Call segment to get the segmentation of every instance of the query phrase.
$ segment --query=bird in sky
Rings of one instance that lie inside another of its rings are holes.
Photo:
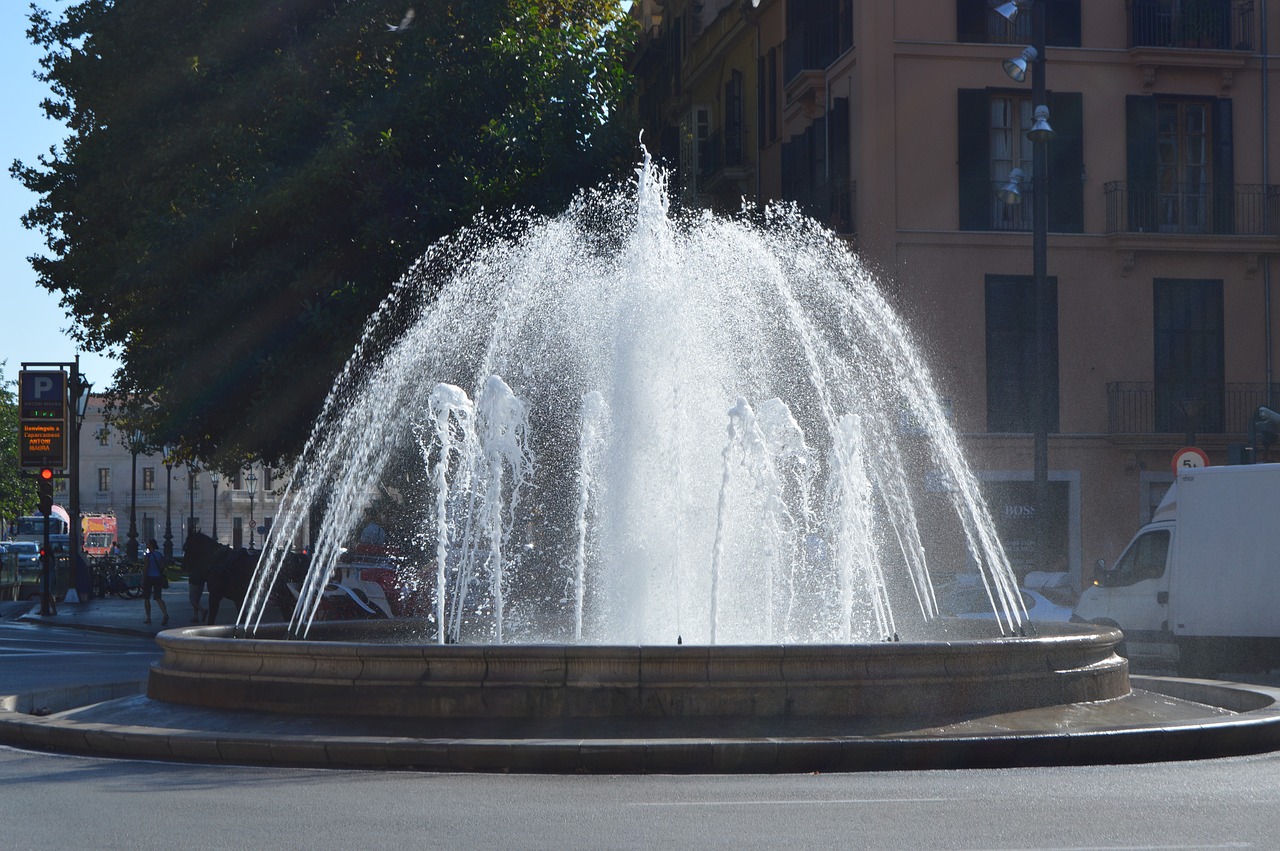
[[[412,24],[415,17],[415,12],[413,8],[408,8],[403,17],[399,25],[388,24],[388,32],[402,32],[408,29]]]

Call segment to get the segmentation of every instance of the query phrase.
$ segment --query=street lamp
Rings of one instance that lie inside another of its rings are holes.
[[[254,537],[254,506],[257,482],[257,478],[251,469],[246,478],[247,487],[250,498],[250,538],[249,551],[255,550]]]
[[[144,445],[146,435],[140,430],[135,430],[129,434],[128,443],[132,458],[130,517],[126,554],[131,561],[138,561],[138,532],[136,522],[137,459]]]
[[[1048,447],[1050,388],[1052,383],[1051,318],[1053,305],[1050,301],[1047,278],[1048,180],[1048,142],[1055,136],[1050,126],[1046,92],[1046,19],[1045,0],[1012,0],[994,10],[1012,22],[1021,9],[1030,7],[1032,44],[1023,50],[1018,58],[1004,61],[1003,66],[1007,74],[1017,82],[1022,82],[1030,70],[1034,122],[1027,135],[1032,144],[1032,189],[1033,279],[1035,314],[1035,385],[1033,420],[1033,471],[1037,548],[1037,569],[1047,569],[1049,520]],[[1005,203],[1018,203],[1022,197],[1017,184],[1012,180],[998,192]]]
[[[77,355],[73,370],[72,392],[77,393],[75,409],[74,433],[72,437],[70,459],[70,492],[71,524],[70,546],[72,557],[73,573],[77,596],[83,600],[90,599],[92,592],[92,580],[83,557],[83,525],[81,517],[80,492],[80,441],[82,425],[86,415],[93,384],[85,379],[79,369],[79,356]]]
[[[217,496],[220,479],[220,475],[217,471],[209,470],[209,477],[212,484],[214,493],[213,500],[212,536],[215,542],[218,542],[217,525],[217,521],[218,505]]]
[[[187,460],[186,465],[188,476],[189,506],[189,514],[187,520],[186,538],[184,540],[184,554],[185,552],[185,542],[195,530],[196,522],[194,511],[194,499],[197,482],[197,475],[198,471],[193,460]]]
[[[174,461],[172,455],[175,448],[170,444],[166,444],[163,448],[163,462],[167,472],[166,517],[163,552],[166,559],[172,558],[173,552],[173,541],[171,519],[172,485],[172,470]]]

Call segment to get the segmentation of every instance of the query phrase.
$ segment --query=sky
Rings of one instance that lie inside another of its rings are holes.
[[[64,125],[46,119],[39,105],[49,88],[31,75],[38,70],[41,51],[26,38],[28,3],[23,0],[0,1],[0,80],[5,81],[0,93],[0,361],[7,361],[2,368],[5,381],[14,382],[22,362],[71,362],[77,353],[75,341],[65,332],[71,323],[57,296],[39,287],[27,257],[44,252],[41,234],[23,228],[20,217],[35,204],[37,198],[9,175],[9,167],[16,158],[28,164],[68,135]],[[81,371],[98,390],[107,387],[119,360],[93,353],[81,353]],[[58,0],[42,0],[39,5],[60,14],[68,5]]]

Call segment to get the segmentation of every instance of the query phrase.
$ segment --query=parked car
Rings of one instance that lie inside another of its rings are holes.
[[[981,619],[996,620],[996,615],[986,588],[975,577],[973,582],[962,578],[936,589],[937,600],[940,613],[945,616],[969,619]],[[1039,622],[1069,622],[1072,614],[1072,607],[1046,597],[1045,589],[1018,588],[1029,620]]]
[[[41,567],[39,545],[33,542],[17,541],[6,542],[7,553],[16,554],[17,567],[20,575],[25,577],[38,573]]]

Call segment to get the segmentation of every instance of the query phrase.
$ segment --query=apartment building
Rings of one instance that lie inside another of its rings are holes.
[[[105,421],[100,398],[91,396],[80,432],[80,509],[83,514],[110,513],[117,518],[120,549],[125,551],[132,510],[140,548],[152,537],[164,546],[167,532],[175,553],[180,554],[188,532],[193,528],[234,547],[261,545],[263,529],[269,529],[277,513],[284,482],[278,472],[258,464],[231,475],[216,475],[182,462],[167,464],[164,452],[144,449],[135,456],[130,435]],[[61,479],[54,500],[65,506],[69,505],[68,480]]]
[[[1280,36],[1280,5],[1258,0],[1044,0],[1046,104],[1033,103],[1030,78],[1017,83],[1003,68],[1032,41],[1030,0],[1012,22],[996,10],[997,0],[701,0],[637,0],[631,10],[641,24],[635,107],[651,148],[673,165],[683,203],[733,210],[748,202],[792,201],[845,237],[914,328],[946,398],[1017,571],[1069,569],[1080,583],[1090,580],[1096,559],[1113,560],[1172,483],[1172,455],[1192,442],[1215,464],[1237,462],[1248,453],[1250,422],[1259,405],[1280,406],[1276,367],[1280,312],[1271,281],[1280,243],[1280,189],[1271,170],[1279,158],[1271,127],[1280,93],[1280,57],[1267,54],[1268,37]],[[1053,131],[1043,183],[1048,200],[1047,281],[1052,301],[1047,510],[1051,544],[1047,556],[1035,557],[1032,417],[1036,336],[1033,306],[1032,144],[1026,136],[1043,104]],[[1018,205],[1003,191],[1020,172]],[[1280,461],[1280,451],[1258,447],[1258,458]]]

